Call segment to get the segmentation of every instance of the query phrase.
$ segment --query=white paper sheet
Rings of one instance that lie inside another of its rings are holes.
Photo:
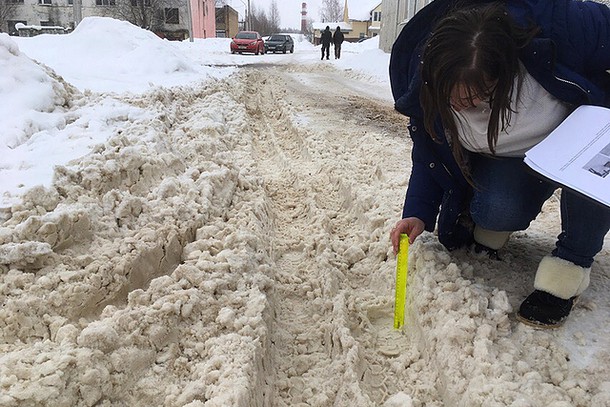
[[[544,176],[570,188],[580,192],[600,202],[606,206],[610,206],[610,109],[596,106],[580,106],[567,118],[545,139],[527,152],[524,160],[527,165]]]

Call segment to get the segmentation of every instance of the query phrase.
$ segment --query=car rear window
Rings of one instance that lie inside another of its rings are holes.
[[[236,38],[241,39],[256,39],[257,37],[255,33],[247,33],[241,32],[236,35]]]
[[[282,35],[272,35],[269,40],[272,41],[282,41],[286,40],[286,37]]]

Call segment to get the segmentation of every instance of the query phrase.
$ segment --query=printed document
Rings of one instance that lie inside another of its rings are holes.
[[[596,106],[580,106],[567,118],[545,139],[527,152],[524,161],[533,169],[546,177],[592,198],[605,205],[610,207],[610,109]]]

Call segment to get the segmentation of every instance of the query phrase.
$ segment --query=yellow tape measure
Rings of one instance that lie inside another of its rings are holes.
[[[397,256],[396,272],[395,291],[394,318],[394,329],[400,329],[403,327],[405,318],[405,312],[406,292],[408,273],[408,259],[409,239],[406,234],[401,234],[400,237],[399,250]]]

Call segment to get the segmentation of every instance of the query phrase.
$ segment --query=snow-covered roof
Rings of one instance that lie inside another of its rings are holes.
[[[381,4],[381,0],[348,0],[348,9],[349,19],[353,21],[368,21],[371,17],[371,11]],[[351,30],[352,28],[350,24],[342,22],[313,22],[313,29],[324,30],[327,24],[333,29],[338,25],[343,29]],[[345,27],[341,25],[345,23]]]
[[[359,21],[366,21],[370,19],[370,15],[371,11],[377,7],[381,2],[380,0],[348,0],[348,9],[349,19]]]

